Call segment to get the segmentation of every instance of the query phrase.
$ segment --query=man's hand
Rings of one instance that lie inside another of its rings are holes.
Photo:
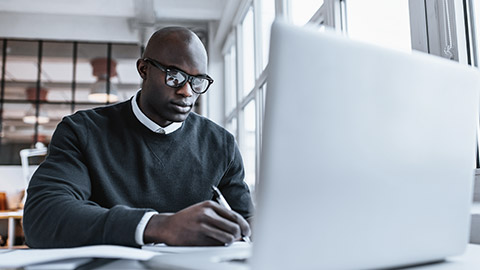
[[[228,245],[244,236],[250,236],[250,226],[242,216],[235,212],[227,209],[212,201],[205,201],[191,206],[180,211],[174,214],[162,214],[154,215],[147,224],[144,234],[144,239],[145,243],[165,243],[169,245],[198,246],[217,245]]]

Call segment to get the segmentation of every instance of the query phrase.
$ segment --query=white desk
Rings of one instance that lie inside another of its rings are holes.
[[[403,268],[405,270],[480,270],[480,245],[475,245],[469,244],[467,250],[463,255],[449,258],[444,262],[437,263],[413,267]],[[140,263],[135,261],[125,260],[117,260],[97,268],[96,269],[104,270],[128,268],[131,269],[149,269],[144,265]],[[176,254],[176,256],[183,256],[185,260],[189,260],[189,254]],[[198,269],[204,269],[202,265],[198,265]],[[170,270],[172,268],[162,268],[158,268],[159,269],[166,269]],[[177,268],[180,269],[185,269],[183,268]]]
[[[115,269],[149,269],[146,264],[138,261],[139,258],[146,259],[152,258],[155,254],[149,251],[116,246],[105,246],[108,250],[109,258],[131,258],[129,259],[104,260],[99,263],[94,261],[88,266],[84,266],[88,269],[96,269],[100,270]],[[469,245],[466,252],[463,255],[449,258],[444,262],[414,267],[404,268],[404,270],[480,270],[480,245]],[[67,252],[75,252],[73,257],[81,258],[85,258],[85,255],[94,252],[87,250],[81,250],[84,248],[76,248],[79,250],[64,250]],[[51,252],[58,259],[58,250],[39,250],[35,256],[43,258]],[[160,258],[164,256],[180,256],[181,259],[187,261],[191,259],[191,254],[184,253],[180,254],[161,255]],[[21,250],[2,250],[0,253],[7,256],[15,255],[16,252],[24,252]],[[174,268],[177,269],[191,270],[200,269],[205,269],[206,266],[201,264],[194,265],[194,268]],[[156,264],[158,269],[166,269],[171,270],[173,267],[161,267]],[[25,263],[25,254],[22,253],[19,259]],[[105,254],[104,253],[96,251],[94,254]],[[19,263],[16,255],[15,264]],[[71,257],[66,253],[64,258]],[[249,267],[243,266],[244,270]],[[52,269],[47,267],[41,269]],[[103,247],[99,246],[101,251]],[[218,267],[215,269],[223,269]],[[3,258],[4,260],[9,258]],[[10,258],[12,261],[14,258]],[[207,268],[210,270],[213,268]]]

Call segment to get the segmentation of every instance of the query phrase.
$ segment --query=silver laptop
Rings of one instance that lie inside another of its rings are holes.
[[[315,30],[297,27],[275,22],[272,29],[269,69],[261,162],[261,177],[257,195],[258,200],[254,231],[252,256],[247,264],[242,264],[235,254],[250,254],[244,250],[221,254],[209,252],[162,256],[156,259],[186,269],[369,269],[405,266],[441,260],[448,256],[462,253],[467,244],[476,148],[476,135],[480,82],[480,72],[454,62],[421,53],[404,53],[353,41],[332,33],[320,33]],[[234,264],[227,258],[234,258]]]

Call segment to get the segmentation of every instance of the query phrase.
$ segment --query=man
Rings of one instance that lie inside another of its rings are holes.
[[[137,60],[137,69],[143,80],[142,88],[131,100],[114,105],[79,112],[64,118],[55,131],[49,146],[49,154],[33,176],[28,189],[24,215],[24,227],[27,245],[34,248],[65,247],[99,244],[110,244],[134,246],[159,242],[171,245],[225,245],[250,234],[250,227],[246,220],[252,216],[252,204],[248,188],[243,180],[244,174],[242,160],[233,136],[218,125],[191,111],[198,96],[206,91],[213,81],[207,74],[207,56],[205,48],[198,37],[188,29],[179,27],[169,27],[157,31],[149,40],[142,59]],[[229,210],[212,201],[212,184],[220,189],[233,210]]]

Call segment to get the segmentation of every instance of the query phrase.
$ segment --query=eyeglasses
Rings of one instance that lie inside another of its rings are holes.
[[[161,64],[157,61],[153,59],[149,58],[144,58],[144,61],[151,63],[152,65],[166,73],[165,80],[165,85],[175,88],[180,88],[184,86],[186,82],[189,82],[191,87],[194,92],[198,94],[202,94],[206,92],[210,86],[214,81],[210,76],[206,75],[200,75],[194,76],[176,68],[170,67],[166,67]]]

